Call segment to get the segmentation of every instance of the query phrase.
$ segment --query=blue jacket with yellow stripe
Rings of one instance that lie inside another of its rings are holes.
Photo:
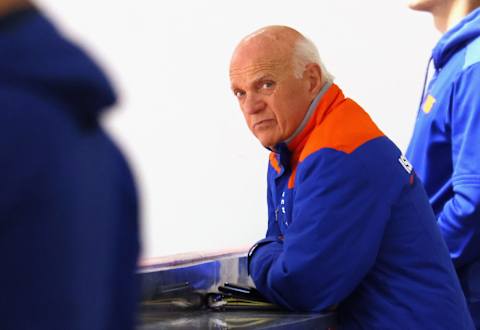
[[[432,56],[435,71],[424,97],[418,114],[414,132],[407,153],[424,185],[452,259],[455,265],[474,319],[480,328],[480,139],[480,8],[471,13],[442,37],[434,49]]]
[[[300,311],[323,311],[336,304],[341,327],[351,329],[419,329],[424,328],[447,329],[471,329],[472,324],[455,272],[421,183],[416,178],[411,166],[392,142],[382,134],[369,117],[356,103],[344,97],[337,85],[326,85],[312,104],[298,134],[287,143],[279,144],[271,154],[268,172],[268,229],[266,237],[255,245],[250,254],[250,273],[257,287],[268,299],[289,309]]]

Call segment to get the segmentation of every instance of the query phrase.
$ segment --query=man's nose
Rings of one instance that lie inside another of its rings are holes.
[[[246,114],[254,114],[264,109],[266,104],[261,96],[256,94],[247,94],[245,101],[243,105],[243,109]]]

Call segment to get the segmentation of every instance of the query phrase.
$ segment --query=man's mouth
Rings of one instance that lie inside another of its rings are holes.
[[[254,124],[253,129],[262,129],[266,128],[270,126],[274,123],[274,119],[264,119],[259,121]]]

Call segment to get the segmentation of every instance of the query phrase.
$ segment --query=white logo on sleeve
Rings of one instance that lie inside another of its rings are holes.
[[[413,170],[413,168],[412,164],[408,161],[404,155],[403,156],[402,154],[398,160],[399,162],[402,166],[407,172],[409,174],[411,174]]]

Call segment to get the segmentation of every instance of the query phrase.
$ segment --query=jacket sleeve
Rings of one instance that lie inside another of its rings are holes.
[[[259,291],[270,300],[291,310],[308,311],[321,311],[340,302],[353,291],[374,263],[382,238],[388,214],[387,203],[381,199],[382,194],[368,177],[367,171],[348,155],[338,152],[321,155],[317,152],[306,159],[297,169],[296,190],[292,222],[283,240],[270,238],[260,241],[250,255],[250,273]]]
[[[466,69],[454,85],[453,106],[451,110],[451,125],[453,174],[452,178],[453,192],[453,197],[445,203],[444,207],[438,216],[438,222],[451,254],[452,259],[457,267],[469,262],[480,256],[480,148],[480,95],[480,62]]]

